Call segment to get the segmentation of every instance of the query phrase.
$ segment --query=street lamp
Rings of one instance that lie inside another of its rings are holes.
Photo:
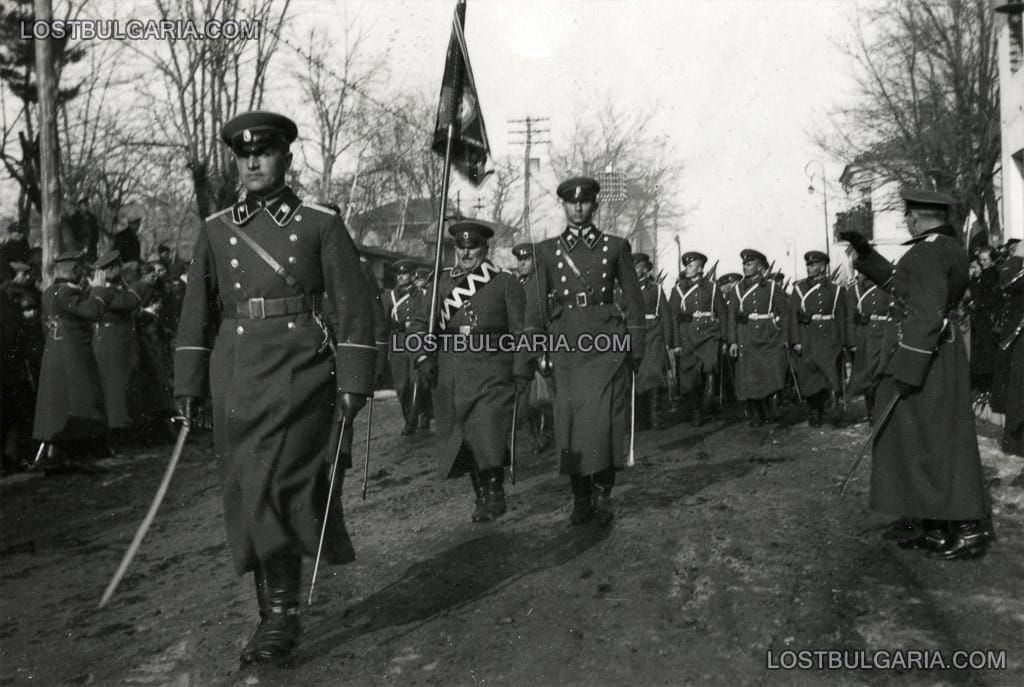
[[[815,175],[813,171],[808,171],[812,165],[817,165],[821,171],[824,214],[825,226],[825,239],[826,255],[830,258],[830,248],[831,238],[829,228],[829,219],[827,203],[826,175],[823,164],[817,160],[812,160],[805,165],[805,174],[809,178],[808,193],[811,194],[815,193],[814,180]]]

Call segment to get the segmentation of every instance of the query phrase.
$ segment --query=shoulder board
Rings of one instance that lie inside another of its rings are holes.
[[[303,201],[302,205],[309,208],[314,209],[329,215],[336,216],[340,216],[340,214],[333,209],[328,207],[307,201]]]
[[[233,207],[228,207],[217,212],[207,217],[206,217],[204,221],[209,221],[231,211]]]

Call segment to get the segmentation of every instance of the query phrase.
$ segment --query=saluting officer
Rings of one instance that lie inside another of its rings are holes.
[[[646,333],[643,300],[627,240],[604,233],[591,222],[598,205],[599,182],[587,177],[572,177],[557,187],[569,225],[559,236],[537,243],[535,272],[536,286],[527,287],[526,332],[545,332],[566,339],[568,346],[575,346],[582,335],[606,334],[617,337],[629,334],[630,352],[587,346],[588,350],[554,350],[550,357],[555,380],[555,433],[560,461],[560,474],[569,475],[575,502],[570,521],[579,525],[596,516],[603,525],[611,522],[614,516],[610,497],[617,470],[624,468],[628,442],[627,396],[630,392],[630,367],[635,371],[643,357]],[[621,288],[625,315],[613,301],[616,284]]]
[[[200,398],[212,393],[215,443],[223,484],[227,533],[237,573],[253,571],[261,622],[240,656],[241,663],[265,661],[289,654],[299,637],[299,593],[303,555],[315,555],[329,498],[332,506],[324,542],[324,561],[338,565],[355,559],[341,510],[341,499],[328,493],[329,473],[339,440],[343,440],[340,472],[351,466],[351,427],[373,384],[375,355],[373,303],[356,250],[340,215],[329,208],[302,201],[284,182],[292,157],[288,146],[297,136],[296,124],[280,114],[258,111],[239,114],[224,125],[220,136],[235,154],[239,177],[247,192],[244,199],[206,219],[196,238],[178,330],[174,381],[180,414],[193,417]],[[338,437],[342,416],[346,424],[345,437]]]
[[[402,435],[412,435],[416,432],[419,410],[422,400],[413,397],[427,394],[426,389],[418,389],[414,361],[417,354],[406,351],[405,339],[420,302],[424,297],[423,293],[414,283],[416,266],[414,261],[409,259],[401,259],[392,264],[396,274],[396,286],[384,293],[383,304],[389,318],[389,330],[392,349],[389,354],[389,361],[393,384],[399,400],[404,420]]]
[[[888,293],[865,275],[858,275],[851,288],[847,289],[847,342],[853,355],[852,370],[847,392],[852,395],[864,394],[868,424],[874,424],[875,395],[877,386],[890,350],[896,344],[895,333],[890,314],[890,299]]]
[[[72,451],[78,451],[78,459],[104,451],[107,428],[100,374],[92,348],[92,326],[107,310],[109,294],[93,291],[106,281],[102,271],[97,271],[87,283],[79,252],[64,252],[54,259],[54,282],[42,292],[42,306],[47,332],[38,386],[32,439],[49,444],[48,455],[59,465],[68,461]],[[88,469],[84,463],[78,462],[78,468]]]
[[[808,404],[810,427],[818,427],[822,424],[824,409],[830,389],[841,393],[839,361],[845,341],[846,319],[846,304],[842,287],[831,282],[828,271],[829,259],[824,252],[813,250],[804,254],[808,278],[797,281],[790,296],[789,338],[792,349],[795,354],[794,367],[801,395]]]
[[[900,398],[874,444],[871,483],[871,509],[921,522],[916,535],[899,542],[905,548],[921,548],[942,559],[955,560],[985,555],[990,534],[983,522],[989,515],[971,404],[969,367],[964,343],[949,315],[963,298],[968,282],[968,257],[947,217],[954,200],[951,196],[933,191],[902,189],[911,246],[895,266],[875,251],[863,236],[853,231],[840,234],[858,254],[855,267],[888,290],[893,298],[897,345],[888,357],[877,393],[877,404],[886,408],[895,395]]]
[[[769,263],[764,254],[752,249],[745,249],[741,253],[744,278],[735,284],[729,303],[729,316],[727,322],[727,338],[729,345],[729,355],[736,360],[736,393],[738,400],[746,400],[751,426],[763,426],[767,420],[767,398],[784,387],[787,366],[786,295],[774,280],[764,275]]]
[[[727,305],[717,282],[704,276],[703,271],[708,257],[699,252],[691,251],[684,254],[681,259],[684,271],[669,298],[669,345],[676,360],[678,394],[692,396],[693,407],[691,419],[694,426],[702,424],[702,413],[710,412],[714,393],[720,345],[726,332]]]
[[[442,447],[439,453],[439,477],[456,478],[468,473],[476,496],[472,522],[486,522],[501,516],[506,510],[502,473],[510,458],[509,449],[514,395],[529,379],[528,360],[508,347],[498,345],[501,335],[522,333],[526,297],[516,277],[495,266],[488,257],[488,241],[494,234],[492,227],[476,219],[453,223],[447,231],[455,238],[457,265],[442,275],[438,282],[437,331],[440,337],[437,354],[424,353],[417,356],[417,366],[426,378],[434,381],[434,406],[436,413],[438,439]],[[431,299],[429,295],[419,303],[414,322],[414,330],[421,333],[428,331]],[[459,337],[465,345],[464,350],[445,346]]]

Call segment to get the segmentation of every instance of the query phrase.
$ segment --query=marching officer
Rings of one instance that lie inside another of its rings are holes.
[[[48,455],[55,463],[54,467],[66,466],[72,459],[72,446],[79,454],[75,459],[104,453],[107,424],[99,370],[92,349],[93,323],[98,321],[107,310],[109,294],[95,290],[106,281],[102,271],[98,271],[87,282],[78,252],[65,252],[54,258],[54,282],[43,292],[42,303],[47,333],[40,374],[33,429],[33,439],[48,444]],[[78,459],[77,468],[89,471],[85,463]]]
[[[433,402],[431,393],[424,391],[423,395],[418,395],[416,400],[418,405],[418,429],[425,430],[429,430],[431,421],[434,415],[433,410]],[[421,293],[423,298],[429,298],[431,287],[431,279],[433,272],[431,268],[426,266],[421,266],[416,268],[414,282],[417,288]]]
[[[523,411],[524,421],[528,424],[535,454],[544,452],[554,443],[553,428],[552,379],[541,374],[539,370],[534,370],[532,378],[520,397],[520,407]],[[534,271],[534,259],[535,245],[531,243],[519,243],[512,250],[513,255],[517,260],[516,276],[525,290]]]
[[[796,356],[794,368],[800,394],[809,406],[809,426],[818,427],[822,424],[824,408],[830,391],[842,392],[839,366],[845,340],[846,322],[846,304],[842,288],[830,281],[828,272],[829,258],[824,252],[812,250],[804,254],[808,278],[796,281],[790,296],[789,337],[791,347]]]
[[[438,282],[437,329],[440,341],[436,355],[424,353],[417,356],[417,366],[425,378],[433,381],[438,438],[442,448],[439,454],[439,475],[443,478],[456,478],[468,473],[476,496],[472,522],[488,522],[505,513],[504,468],[510,461],[509,438],[511,434],[514,396],[529,380],[529,369],[526,357],[498,344],[502,335],[522,333],[525,302],[524,292],[516,277],[495,266],[488,258],[488,241],[494,233],[492,228],[476,219],[453,223],[447,231],[455,238],[457,265],[442,275]],[[431,298],[419,301],[413,330],[422,333],[428,331]],[[450,345],[460,338],[465,349]]]
[[[419,411],[422,404],[422,397],[428,391],[419,388],[414,362],[416,354],[406,351],[405,339],[421,300],[425,300],[425,294],[414,284],[414,279],[416,267],[415,262],[409,259],[401,259],[392,264],[396,274],[396,287],[384,292],[383,305],[389,316],[389,329],[392,349],[389,354],[392,381],[400,403],[404,420],[402,435],[413,435],[417,428]]]
[[[871,481],[871,508],[922,523],[915,535],[899,542],[902,547],[926,549],[931,556],[953,561],[981,556],[987,552],[990,533],[984,522],[989,515],[971,404],[969,367],[964,343],[949,315],[961,300],[968,283],[968,257],[947,217],[954,200],[951,196],[933,191],[904,189],[900,192],[905,204],[911,246],[895,266],[877,253],[863,236],[853,231],[840,234],[858,254],[854,267],[888,290],[893,300],[897,344],[886,360],[877,392],[877,402],[882,408],[896,402],[874,445]]]
[[[728,310],[717,281],[702,275],[708,257],[701,253],[692,251],[684,254],[681,259],[684,271],[669,298],[669,345],[676,360],[676,383],[680,396],[690,395],[693,401],[692,424],[698,427],[702,422],[702,415],[711,411],[714,393],[720,345],[725,333]]]
[[[598,205],[599,183],[590,177],[572,177],[556,188],[569,224],[559,236],[537,243],[535,271],[536,288],[527,288],[526,331],[563,337],[574,347],[581,335],[605,334],[620,337],[629,333],[630,352],[615,350],[555,350],[549,355],[555,380],[555,433],[560,461],[560,474],[569,475],[575,500],[570,522],[579,525],[595,517],[601,524],[609,524],[614,516],[611,500],[616,471],[624,467],[628,443],[628,425],[625,413],[627,395],[630,391],[630,370],[637,370],[643,357],[646,334],[643,300],[627,240],[604,233],[591,222]],[[615,287],[621,287],[625,316],[613,300]],[[539,364],[546,367],[544,355]]]
[[[107,303],[107,309],[95,324],[92,345],[99,371],[106,411],[107,425],[114,445],[124,443],[127,439],[127,432],[133,423],[129,397],[129,384],[139,360],[138,341],[134,324],[135,317],[143,300],[138,289],[144,285],[142,281],[130,288],[125,285],[122,278],[122,263],[118,252],[114,250],[106,253],[96,262],[95,267],[105,280],[104,285],[95,287],[92,291]]]
[[[261,621],[239,658],[243,664],[271,660],[289,654],[299,637],[299,593],[303,555],[316,555],[326,506],[331,502],[324,541],[324,559],[336,565],[355,559],[341,510],[341,499],[328,493],[329,471],[341,441],[340,471],[351,467],[351,425],[372,390],[375,358],[373,303],[354,244],[338,212],[300,199],[284,182],[292,157],[288,146],[297,136],[296,124],[280,114],[258,111],[239,114],[223,125],[220,138],[232,149],[246,198],[206,219],[196,238],[178,330],[174,381],[180,414],[193,418],[200,398],[212,394],[215,445],[223,483],[227,533],[237,574],[253,571]],[[345,437],[338,437],[342,418],[346,426]]]
[[[764,254],[752,249],[745,249],[741,253],[744,278],[734,285],[729,304],[729,316],[727,320],[727,336],[730,357],[736,360],[735,381],[737,399],[746,401],[751,427],[763,426],[767,420],[767,398],[784,388],[786,370],[788,366],[786,324],[787,305],[785,294],[774,280],[764,275],[769,264]]]
[[[660,285],[652,276],[653,265],[650,256],[644,253],[633,253],[632,257],[644,304],[644,317],[647,329],[646,333],[643,358],[636,374],[636,429],[660,429],[662,424],[659,412],[660,391],[665,387],[665,374],[668,368],[667,347],[669,318],[662,315],[668,304]],[[621,289],[616,295],[621,302]]]
[[[853,357],[852,370],[847,392],[852,395],[864,394],[868,423],[873,425],[876,390],[889,350],[896,345],[895,334],[890,313],[890,300],[887,292],[865,275],[858,275],[851,288],[847,289],[847,341]]]

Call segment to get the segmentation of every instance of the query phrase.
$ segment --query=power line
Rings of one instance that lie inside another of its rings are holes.
[[[512,136],[523,136],[521,140],[509,141],[510,145],[524,145],[524,207],[523,216],[524,232],[527,237],[531,237],[530,190],[531,149],[533,144],[550,144],[550,140],[543,137],[550,134],[550,128],[543,124],[551,120],[546,117],[527,117],[520,119],[511,119],[507,121],[511,125],[519,125],[523,127],[519,129],[510,129],[508,133]]]

